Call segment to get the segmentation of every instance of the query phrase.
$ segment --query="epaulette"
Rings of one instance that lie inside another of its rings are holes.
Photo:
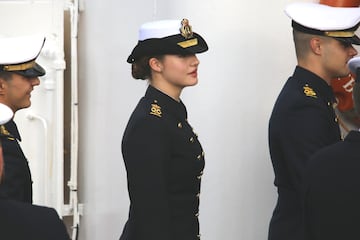
[[[306,96],[310,97],[317,98],[316,92],[310,87],[309,88],[308,84],[305,84],[305,86],[303,88],[304,91],[303,91]]]
[[[154,100],[152,104],[151,103],[150,114],[161,118],[162,116],[161,107],[157,104],[157,100]]]

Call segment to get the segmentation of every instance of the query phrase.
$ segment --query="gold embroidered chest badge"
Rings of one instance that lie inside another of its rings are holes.
[[[161,107],[158,105],[154,103],[152,104],[151,105],[151,110],[150,114],[153,115],[157,116],[158,117],[162,117]]]
[[[181,22],[181,26],[180,31],[182,36],[187,39],[191,38],[193,35],[192,28],[189,23],[189,20],[187,19],[183,19]]]
[[[0,128],[0,134],[3,135],[10,136],[10,134],[7,129],[6,129],[4,125],[1,125]]]
[[[310,87],[306,84],[303,88],[304,90],[305,95],[311,97],[317,98],[316,92]]]

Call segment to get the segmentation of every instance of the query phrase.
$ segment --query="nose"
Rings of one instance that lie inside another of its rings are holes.
[[[40,83],[40,81],[38,77],[35,77],[30,79],[32,87],[33,86],[38,86]]]
[[[196,55],[192,55],[191,61],[191,65],[193,66],[197,66],[201,63],[200,62]]]
[[[355,56],[359,53],[358,52],[353,46],[351,46],[350,51],[350,56],[354,57]]]

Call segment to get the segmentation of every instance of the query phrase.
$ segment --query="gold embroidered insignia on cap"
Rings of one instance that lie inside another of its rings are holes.
[[[187,39],[191,38],[193,35],[192,28],[189,24],[189,20],[187,19],[183,19],[181,22],[181,26],[180,31],[182,36]]]
[[[5,127],[6,126],[2,125],[0,127],[0,134],[3,135],[10,136],[11,135]]]
[[[317,98],[316,92],[306,84],[303,88],[304,90],[305,95],[311,97]]]
[[[155,104],[151,104],[151,110],[150,114],[153,115],[157,116],[158,117],[162,117],[161,107],[159,105]]]

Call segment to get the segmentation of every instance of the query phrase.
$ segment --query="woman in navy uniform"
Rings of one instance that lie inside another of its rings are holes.
[[[38,206],[14,200],[10,200],[0,192],[0,239],[9,240],[33,240],[69,240],[70,238],[64,224],[54,209],[46,207]],[[12,110],[5,105],[0,103],[0,124],[4,124],[12,118]],[[3,159],[1,141],[0,142],[0,185],[2,184],[1,180],[3,176],[3,171],[4,161]]]
[[[123,136],[122,147],[123,158],[126,166],[130,201],[129,218],[120,237],[121,240],[191,240],[200,239],[198,218],[199,212],[200,183],[204,165],[204,153],[197,136],[188,121],[186,108],[180,98],[183,87],[195,85],[198,80],[197,73],[199,62],[195,54],[207,51],[208,47],[204,39],[192,30],[187,19],[182,20],[165,20],[146,23],[141,26],[138,43],[133,50],[127,61],[132,64],[132,74],[135,79],[149,79],[149,85],[144,97],[140,100],[131,116]]]

